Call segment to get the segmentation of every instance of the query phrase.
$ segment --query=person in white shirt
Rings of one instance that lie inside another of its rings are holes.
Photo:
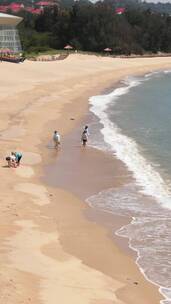
[[[58,131],[55,130],[53,135],[53,139],[55,148],[59,148],[58,147],[60,144],[60,133],[59,135]]]
[[[11,167],[16,168],[17,167],[17,163],[15,155],[12,153],[10,155],[6,157],[6,160],[8,164],[8,167]]]

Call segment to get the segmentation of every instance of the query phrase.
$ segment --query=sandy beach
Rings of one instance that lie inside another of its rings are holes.
[[[0,214],[1,222],[0,237],[0,257],[1,261],[0,280],[0,303],[5,304],[54,304],[59,303],[66,304],[70,303],[77,304],[113,304],[159,304],[162,298],[157,287],[146,280],[134,262],[135,257],[118,245],[111,236],[104,219],[96,220],[96,215],[89,215],[89,208],[83,200],[90,195],[108,187],[122,184],[132,177],[121,162],[91,148],[87,148],[86,155],[82,153],[81,147],[70,147],[73,138],[84,121],[88,112],[88,97],[102,93],[105,89],[115,85],[128,75],[137,75],[162,69],[171,68],[171,57],[161,58],[137,58],[128,59],[103,57],[75,54],[62,61],[48,62],[36,62],[26,61],[22,64],[0,63],[0,136],[1,176],[0,191],[1,195]],[[5,158],[12,151],[22,151],[23,155],[21,166],[17,168],[7,168]],[[55,128],[60,131],[64,144],[59,154],[52,148],[52,135]],[[48,170],[55,162],[58,172],[54,175]],[[100,178],[104,173],[109,175],[107,180]],[[115,173],[110,167],[114,161]],[[109,223],[116,220],[111,215]],[[116,224],[122,226],[119,217]],[[69,173],[65,170],[68,163]]]

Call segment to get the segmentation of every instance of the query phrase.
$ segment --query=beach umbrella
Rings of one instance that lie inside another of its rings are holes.
[[[115,13],[118,15],[122,15],[125,11],[125,8],[123,7],[119,7],[115,9]]]
[[[113,50],[110,48],[105,48],[104,51],[107,52],[111,52]]]
[[[50,6],[53,4],[51,2],[45,1],[39,1],[41,2],[37,2],[36,5],[43,6]]]
[[[70,45],[66,45],[64,48],[64,49],[69,50],[73,49],[74,48]]]

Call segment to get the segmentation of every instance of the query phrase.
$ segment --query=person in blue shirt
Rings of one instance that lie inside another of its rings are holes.
[[[18,167],[20,164],[20,162],[22,157],[22,153],[20,152],[12,152],[11,154],[15,156],[17,165]]]

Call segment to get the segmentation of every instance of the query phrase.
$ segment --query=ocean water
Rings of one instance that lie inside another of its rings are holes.
[[[147,280],[151,281],[159,287],[160,292],[164,295],[165,299],[160,302],[163,304],[171,304],[171,152],[171,71],[162,71],[154,73],[148,74],[143,77],[130,77],[121,82],[120,87],[105,95],[94,96],[90,98],[90,110],[99,118],[90,127],[91,135],[90,139],[92,145],[99,149],[105,150],[124,162],[127,167],[134,177],[133,182],[117,189],[109,189],[91,197],[87,201],[93,207],[99,208],[105,211],[124,216],[129,216],[133,220],[126,226],[122,227],[114,233],[128,239],[130,247],[137,252],[137,258],[136,262]]]

